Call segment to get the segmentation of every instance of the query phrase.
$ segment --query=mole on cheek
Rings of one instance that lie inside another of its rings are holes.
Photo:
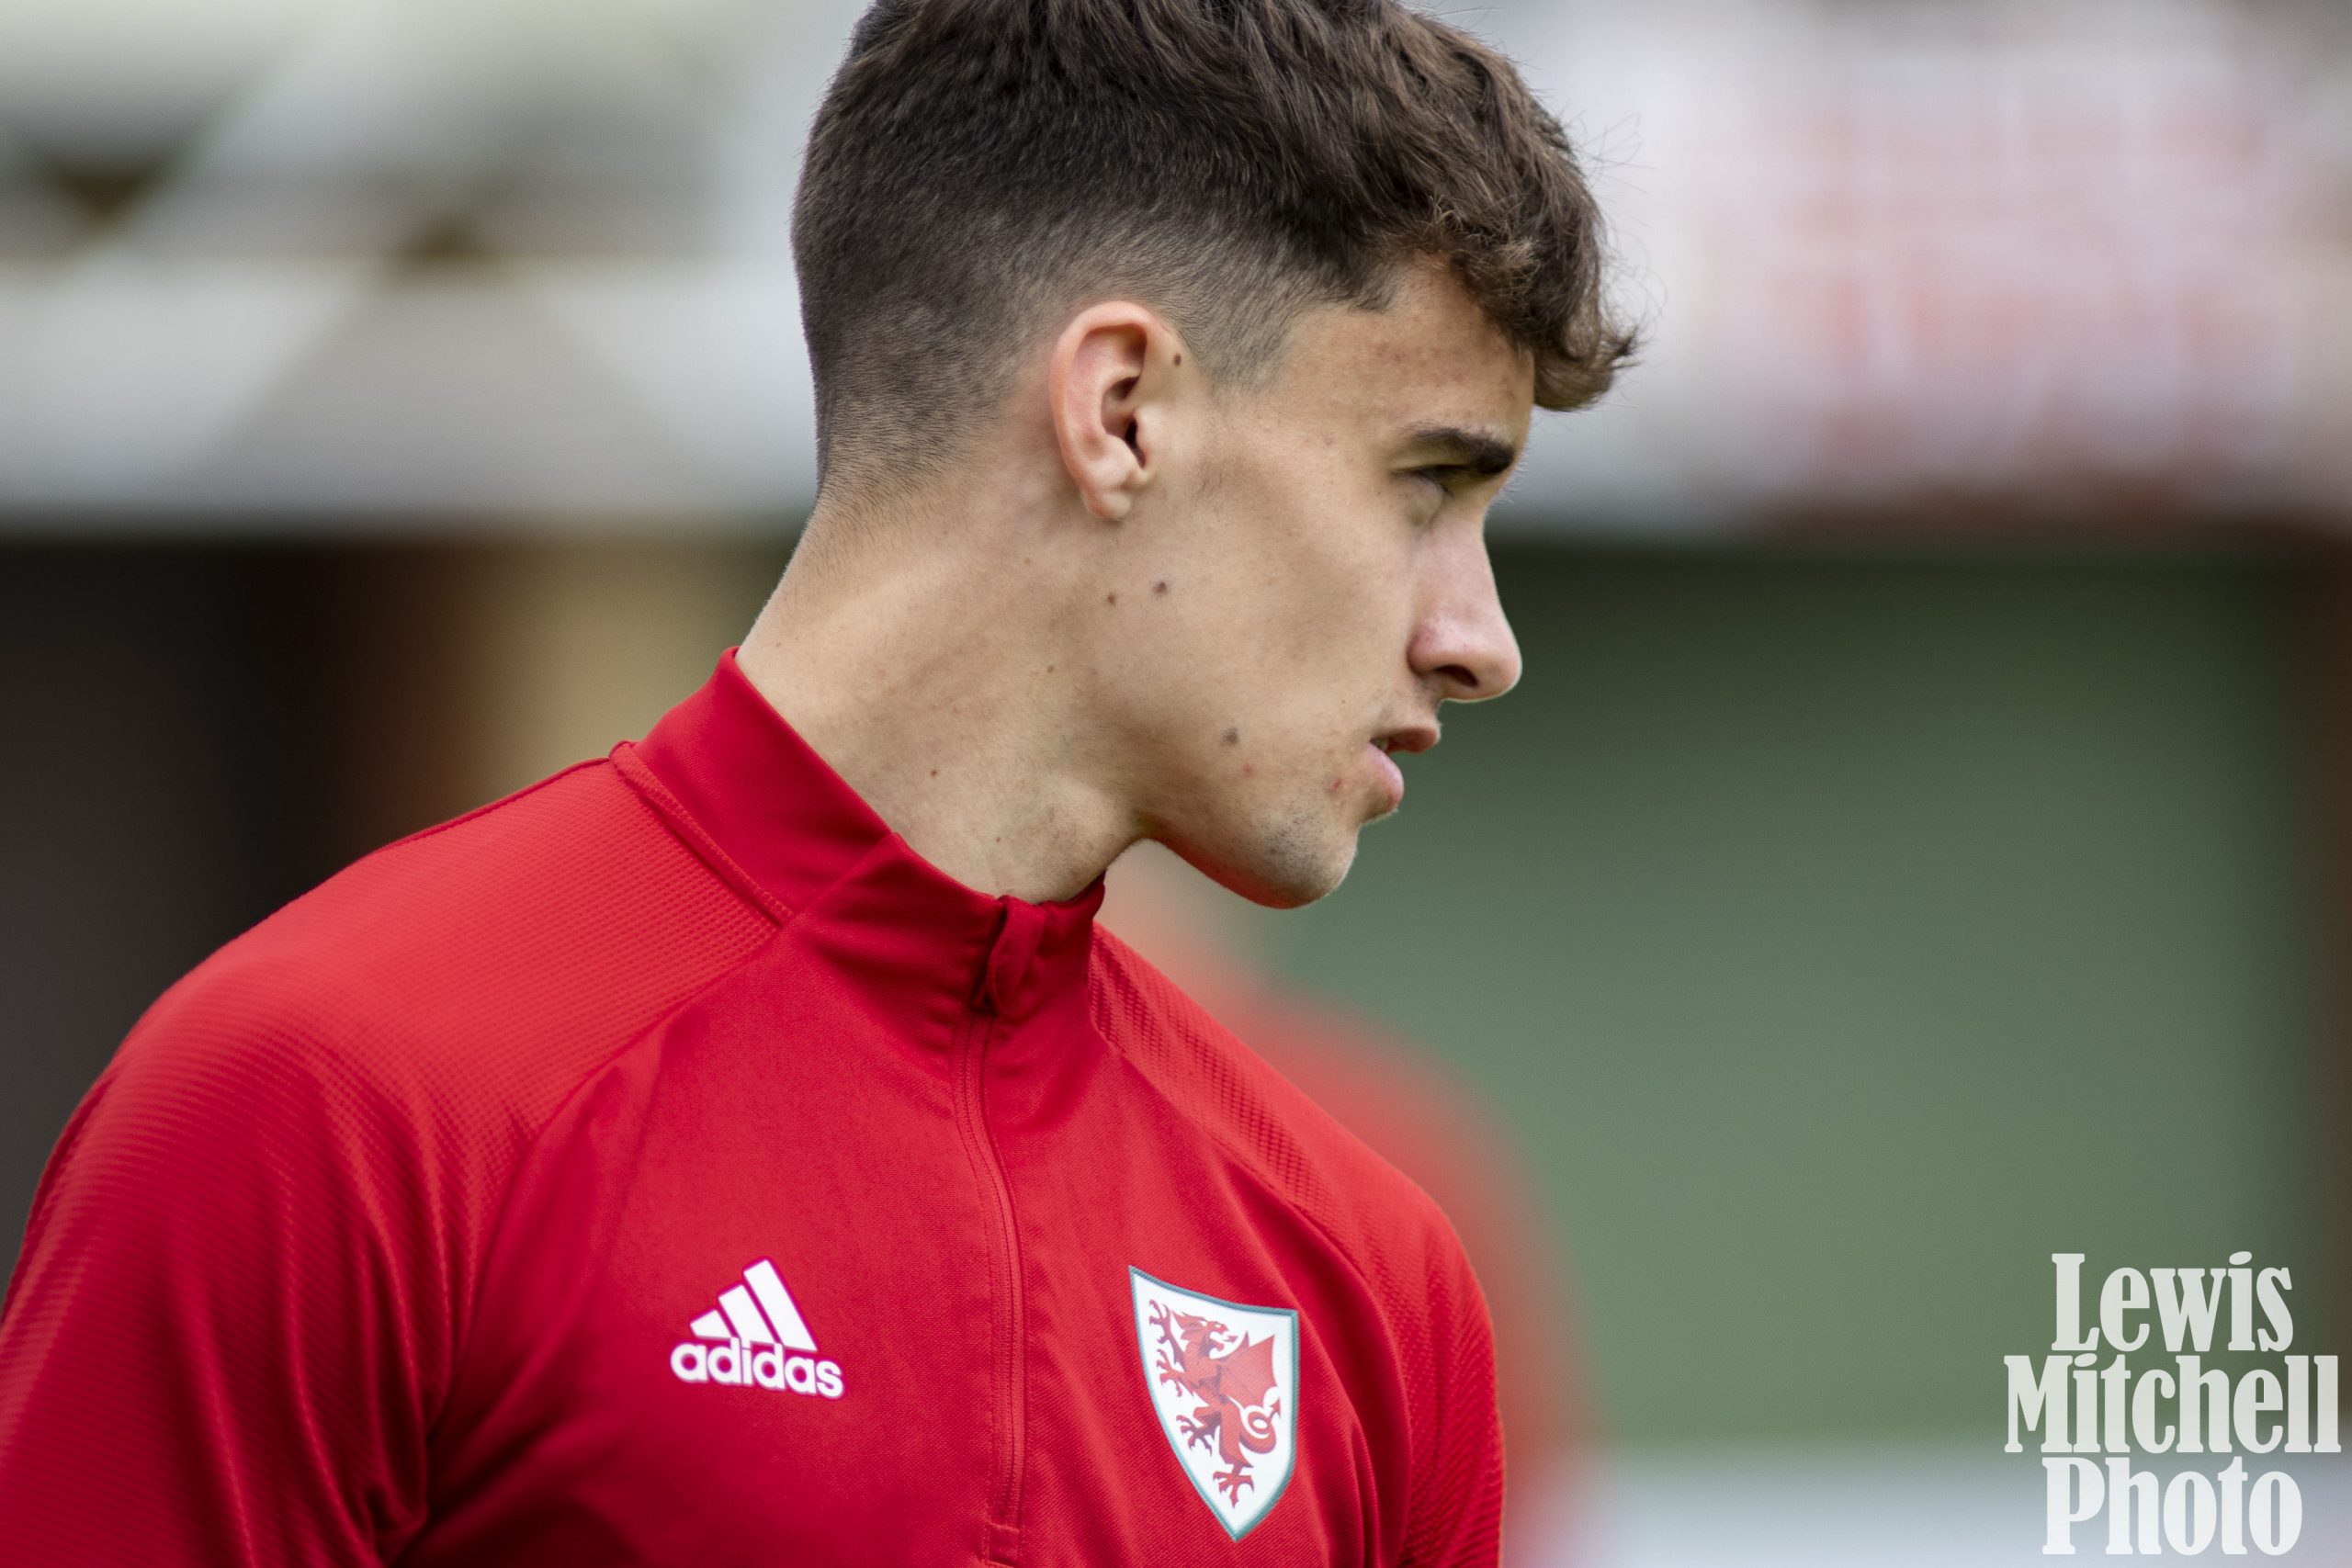
[[[1164,594],[1168,592],[1169,584],[1164,579],[1156,582],[1154,589],[1155,594]]]
[[[1223,734],[1222,740],[1225,745],[1237,745],[1240,738],[1238,728],[1229,728]]]
[[[1106,603],[1112,605],[1115,605],[1117,602],[1117,595],[1115,592],[1111,592],[1106,596]]]

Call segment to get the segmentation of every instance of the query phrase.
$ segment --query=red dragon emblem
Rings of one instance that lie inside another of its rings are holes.
[[[1277,1382],[1272,1336],[1247,1340],[1220,1321],[1171,1310],[1164,1302],[1152,1303],[1149,1321],[1159,1336],[1154,1363],[1156,1376],[1197,1404],[1189,1416],[1178,1418],[1179,1436],[1191,1447],[1214,1445],[1226,1468],[1215,1473],[1214,1482],[1230,1501],[1256,1483],[1250,1472],[1251,1456],[1266,1454],[1275,1447],[1281,1400],[1268,1397]]]

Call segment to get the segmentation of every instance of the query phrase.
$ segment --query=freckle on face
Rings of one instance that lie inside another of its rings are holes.
[[[1238,728],[1229,728],[1223,733],[1222,739],[1223,743],[1228,745],[1237,744],[1240,738]]]
[[[1154,590],[1155,594],[1164,594],[1168,592],[1169,584],[1164,579],[1156,582]]]
[[[1106,596],[1106,603],[1114,606],[1117,603],[1117,595],[1115,592],[1111,592]]]

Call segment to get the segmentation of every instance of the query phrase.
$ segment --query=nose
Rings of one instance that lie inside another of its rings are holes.
[[[1430,562],[1433,580],[1408,655],[1413,671],[1437,687],[1441,701],[1480,702],[1503,694],[1517,683],[1522,670],[1520,650],[1501,607],[1483,536],[1470,533],[1459,547],[1434,553]]]

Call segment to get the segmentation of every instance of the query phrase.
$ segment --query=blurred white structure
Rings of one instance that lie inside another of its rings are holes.
[[[640,521],[772,526],[806,503],[813,479],[810,404],[788,255],[788,208],[804,128],[859,7],[847,0],[0,0],[0,527],[252,529]],[[1624,263],[1623,300],[1651,329],[1645,362],[1600,412],[1547,428],[1504,516],[1526,527],[1697,529],[1808,507],[1964,506],[2098,513],[2351,513],[2352,177],[2352,31],[2331,6],[2194,0],[1921,0],[1865,6],[1786,0],[1518,0],[1457,17],[1519,55],[1590,158]]]
[[[2044,1472],[2032,1456],[2001,1455],[1996,1440],[1964,1447],[1904,1443],[1846,1450],[1816,1448],[1712,1450],[1619,1458],[1597,1482],[1595,1517],[1572,1539],[1561,1538],[1552,1559],[1562,1568],[2024,1568],[2045,1562]],[[2293,1465],[2302,1505],[2301,1537],[2282,1561],[2338,1564],[2352,1543],[2352,1473],[2339,1461],[2307,1461]],[[2109,1520],[2075,1528],[2075,1559],[2106,1560]],[[2209,1552],[2213,1562],[2267,1561],[2256,1551],[2226,1558],[2217,1540]],[[2172,1466],[2143,1458],[2137,1466],[2168,1478]],[[2256,1471],[2278,1467],[2266,1461],[2248,1463]]]

